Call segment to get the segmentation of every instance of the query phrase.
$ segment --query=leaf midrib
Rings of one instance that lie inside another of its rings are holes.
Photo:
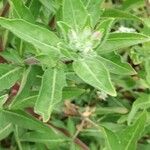
[[[22,68],[19,67],[17,68],[12,69],[14,70],[9,71],[5,74],[0,77],[0,81],[1,80],[6,77],[10,74]]]
[[[25,41],[26,41],[34,45],[40,49],[42,49],[41,46],[37,46],[37,44],[33,44],[32,42],[29,42],[29,40],[25,40],[22,38],[21,37],[23,36],[33,41],[37,43],[39,43],[44,46],[49,48],[50,51],[52,47],[54,49],[57,51],[59,50],[55,47],[46,43],[44,43],[35,38],[31,38],[33,37],[26,34],[23,33],[25,32],[19,32],[18,30],[14,31],[14,28],[13,30],[10,26],[9,28],[10,25],[7,26],[7,23],[5,23],[6,20],[6,22],[9,21],[11,22],[12,20],[10,19],[5,19],[0,17],[0,20],[2,20],[2,24],[4,25],[1,25],[5,28],[6,28],[12,32],[16,35],[17,32],[17,35],[19,37]],[[13,22],[14,21],[18,21],[18,20],[22,22],[23,23],[24,22],[35,27],[36,29],[36,26],[41,29],[43,30],[44,28],[38,26],[33,24],[21,19],[13,19]],[[19,33],[21,36],[18,35]],[[5,24],[6,26],[7,27],[4,26]],[[48,30],[47,30],[48,32],[50,31]],[[4,21],[4,24],[3,22]]]
[[[17,103],[13,105],[14,109],[16,107],[18,107],[19,104],[20,106],[20,104],[25,102],[32,98],[35,98],[39,96],[37,95],[32,95],[34,96],[30,96],[21,100],[17,102],[15,102]]]
[[[11,123],[10,123],[6,126],[1,130],[0,129],[0,134],[4,132],[6,130],[11,126]]]
[[[98,79],[91,70],[88,65],[84,62],[82,62],[83,65],[91,74],[102,87],[104,91],[105,89],[105,87],[101,84],[103,83],[98,80]]]
[[[134,131],[133,133],[132,131],[132,136],[129,141],[125,149],[125,150],[129,150],[128,149],[130,145],[132,140],[133,140],[134,136],[136,133],[136,132],[138,129],[140,125],[138,123],[138,125]]]
[[[56,81],[57,70],[55,68],[53,71],[53,75],[52,86],[52,90],[50,100],[50,104],[48,109],[48,113],[52,112],[51,111],[51,107],[53,106],[55,91]]]
[[[55,47],[51,45],[48,45],[48,44],[44,43],[39,40],[38,39],[34,38],[31,37],[32,37],[26,34],[22,34],[23,32],[19,32],[19,31],[17,31],[20,35],[23,35],[24,37],[28,38],[36,42],[36,43],[40,43],[41,45],[44,45],[45,47],[48,47],[50,51],[52,47],[54,49],[58,51],[58,49]],[[32,42],[29,42],[29,41],[25,40],[26,41],[36,46],[36,47],[38,47],[39,49],[42,49],[41,46],[37,46],[37,44],[34,44]],[[15,34],[15,32],[14,31],[12,31]],[[24,39],[23,39],[24,40]]]

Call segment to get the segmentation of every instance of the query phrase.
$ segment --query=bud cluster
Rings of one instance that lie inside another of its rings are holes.
[[[69,31],[68,35],[69,43],[69,47],[74,51],[79,52],[85,55],[95,52],[92,50],[95,48],[96,44],[100,42],[101,38],[101,33],[98,31],[94,31],[94,32],[89,28],[85,28],[83,31],[79,32],[78,32],[74,30],[73,29]]]

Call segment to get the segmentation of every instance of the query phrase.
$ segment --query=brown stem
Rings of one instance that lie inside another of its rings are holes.
[[[4,17],[7,13],[10,7],[9,3],[7,2],[3,8],[1,13],[0,14],[1,17]]]
[[[48,24],[51,29],[53,30],[57,27],[56,26],[55,16],[53,16],[51,20],[50,20]]]
[[[62,133],[66,136],[69,137],[71,137],[71,135],[66,129],[62,128],[56,126],[51,123],[47,123],[47,125],[51,128],[53,128]],[[82,142],[79,138],[75,138],[74,140],[74,144],[75,143],[81,148],[83,149],[81,150],[90,150],[86,144]],[[40,116],[35,113],[34,114],[33,108],[27,108],[26,111],[36,118],[40,119],[39,118]]]
[[[70,133],[66,130],[63,128],[57,127],[50,123],[48,123],[48,126],[52,127],[59,131],[68,137],[71,137]],[[79,147],[83,149],[81,150],[90,150],[86,144],[82,142],[79,138],[75,138],[74,141],[78,146],[81,146]]]

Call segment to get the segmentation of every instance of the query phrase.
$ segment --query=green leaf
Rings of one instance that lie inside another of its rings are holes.
[[[114,22],[114,18],[106,18],[108,19],[104,19],[100,21],[100,24],[96,27],[96,31],[97,30],[101,31],[103,35],[100,45],[103,45],[101,44],[105,43],[106,40],[108,36],[112,26]]]
[[[69,25],[62,21],[59,21],[57,22],[59,33],[66,43],[68,40],[68,34],[70,29],[71,31],[71,27]]]
[[[115,50],[124,48],[138,44],[148,42],[150,41],[150,37],[146,35],[137,33],[111,33],[106,41],[102,46],[98,47],[97,51],[99,52],[97,53],[105,53]]]
[[[13,49],[7,49],[4,51],[0,52],[0,56],[1,56],[9,62],[16,64],[23,64],[23,61],[20,57],[17,51]]]
[[[88,15],[89,13],[92,21],[92,26],[94,27],[97,23],[98,22],[103,11],[102,10],[100,7],[101,5],[104,1],[105,0],[90,0],[87,2],[86,0],[87,5],[86,3],[86,8],[88,11]]]
[[[81,1],[82,0],[63,0],[63,21],[70,25],[73,28],[77,30],[80,29],[82,29],[85,24],[88,14],[86,9]]]
[[[41,50],[43,52],[48,54],[55,51],[55,53],[59,53],[59,51],[56,47],[59,42],[59,40],[57,36],[52,32],[47,29],[34,24],[28,22],[24,20],[18,19],[8,19],[0,17],[0,25],[5,28],[9,30],[17,36],[23,40],[30,43]]]
[[[103,133],[105,138],[105,142],[106,148],[104,149],[109,150],[120,150],[120,145],[121,143],[119,138],[118,135],[110,130],[109,130],[106,128],[104,128]]]
[[[22,0],[10,0],[11,5],[12,5],[14,10],[16,13],[18,17],[18,18],[23,19],[30,22],[34,22],[34,19],[32,14],[29,9],[29,8],[26,7]]]
[[[35,143],[33,144],[25,142],[23,143],[22,144],[22,150],[37,150],[35,149],[41,150],[45,150],[45,144],[39,143]],[[37,1],[38,0],[36,0],[36,1]]]
[[[49,1],[51,0],[39,0],[42,5],[46,8],[54,13],[55,13],[58,8],[59,8],[59,3],[62,1],[58,0],[56,3],[54,0]]]
[[[106,9],[101,16],[102,17],[109,17],[117,19],[122,19],[133,20],[137,21],[142,22],[142,19],[138,18],[138,17],[124,11],[119,10],[115,9]]]
[[[42,116],[44,122],[47,122],[49,120],[51,113],[56,106],[62,99],[62,90],[63,88],[66,84],[65,74],[63,70],[61,69],[54,68],[50,68],[45,71],[43,76],[42,78],[42,82],[38,97],[38,98],[35,105],[35,112]]]
[[[129,0],[128,0],[124,1],[124,2],[122,6],[122,9],[126,10],[129,9],[127,10],[134,8],[139,7],[139,6],[144,4],[144,1],[142,0],[131,0],[133,1]]]
[[[98,60],[94,58],[87,58],[85,59],[80,59],[74,62],[73,65],[74,70],[79,77],[84,81],[94,87],[107,93],[108,94],[113,95],[111,96],[116,96],[116,92],[111,82],[109,73],[103,64]]]
[[[0,64],[0,85],[4,85],[2,86],[0,86],[0,91],[5,90],[3,89],[8,89],[14,85],[17,80],[21,77],[23,70],[23,68],[21,67],[16,67],[11,65],[5,64]]]
[[[1,111],[0,114],[0,140],[4,139],[5,138],[13,131],[13,127],[11,123],[7,121],[6,120],[2,115]]]
[[[128,116],[128,120],[127,118],[128,124],[132,124],[131,123],[135,116],[137,111],[140,109],[144,109],[144,110],[150,107],[150,95],[148,94],[141,94],[139,98],[135,101],[134,102],[132,106],[132,108]]]
[[[139,143],[138,145],[138,149],[136,150],[149,150],[150,148],[150,144],[144,144],[146,143],[142,144]]]
[[[79,96],[85,92],[85,89],[83,89],[75,87],[67,87],[63,89],[63,99],[71,99],[75,98]]]
[[[18,149],[22,150],[23,148],[22,149],[22,144],[19,138],[19,135],[23,133],[22,132],[23,130],[16,125],[14,125],[14,137],[18,147]],[[20,131],[20,129],[21,129],[21,130]]]
[[[132,126],[129,126],[124,129],[120,131],[116,132],[115,133],[107,129],[103,129],[105,130],[103,132],[105,137],[106,143],[106,149],[109,150],[136,150],[136,148],[137,142],[143,132],[146,121],[146,114],[144,111],[144,114],[143,112]]]
[[[3,104],[7,101],[8,97],[8,95],[6,94],[1,96],[0,97],[0,109],[4,108],[3,107]]]
[[[43,123],[37,119],[30,115],[22,111],[16,111],[2,110],[0,113],[3,115],[0,118],[3,118],[4,121],[4,119],[10,123],[11,123],[18,126],[19,127],[31,130],[35,130],[39,132],[39,134],[44,135],[47,137],[50,136],[48,137],[53,137],[58,139],[63,138],[64,140],[64,136],[61,133],[57,131],[51,126],[49,126]]]
[[[50,128],[46,125],[37,119],[30,115],[22,111],[18,110],[1,110],[1,111],[3,118],[4,118],[11,123],[12,123],[19,126],[20,127],[27,129],[33,130],[37,130],[37,131],[45,133],[43,132],[46,132],[52,134],[54,134],[54,130],[53,132],[54,129]]]
[[[16,97],[15,98],[12,102],[10,106],[11,109],[18,109],[20,106],[20,108],[24,107],[25,109],[25,107],[31,105],[31,107],[34,103],[37,97],[37,93],[36,93],[31,90],[35,85],[35,82],[36,84],[38,80],[40,83],[40,78],[37,77],[38,75],[41,76],[43,72],[41,68],[38,66],[30,66],[26,71],[25,69],[23,76],[19,90]]]
[[[1,125],[0,123],[0,140],[4,139],[13,131],[13,127],[11,123],[6,123],[8,124],[6,124]]]
[[[128,113],[128,109],[124,107],[98,107],[96,110],[96,114],[112,114],[113,113],[124,114]]]
[[[118,133],[119,138],[120,136],[121,142],[121,146],[122,148],[120,149],[125,150],[136,150],[137,142],[141,136],[142,132],[143,133],[146,121],[146,114],[144,111],[138,118],[133,125],[128,127],[124,130],[123,131]]]
[[[34,107],[36,101],[38,96],[38,94],[34,94],[32,95],[31,95],[22,99],[20,100],[22,101],[19,101],[12,106],[11,105],[11,109],[22,109],[30,107]]]
[[[120,55],[117,54],[113,52],[109,53],[107,53],[102,55],[102,57],[100,56],[98,56],[98,58],[106,67],[111,73],[122,75],[132,75],[136,74],[136,71],[132,68],[130,64],[122,60]]]
[[[30,8],[30,10],[35,19],[37,19],[37,18],[39,14],[41,9],[40,10],[41,6],[40,2],[36,0],[32,0],[32,1],[29,8]]]
[[[65,142],[68,140],[65,136],[59,136],[59,138],[57,134],[51,134],[51,135],[46,133],[34,132],[27,132],[29,133],[25,133],[22,137],[20,137],[21,142],[22,141],[34,142],[41,143],[54,143],[52,142],[58,143],[56,142],[60,143]]]

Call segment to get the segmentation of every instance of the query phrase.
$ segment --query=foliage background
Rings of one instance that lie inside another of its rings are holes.
[[[146,0],[52,0],[0,0],[0,7],[0,72],[0,149],[5,150],[26,150],[31,149],[43,150],[47,149],[52,150],[140,150],[146,150],[150,149],[150,119],[149,115],[150,99],[150,18],[150,2]]]

